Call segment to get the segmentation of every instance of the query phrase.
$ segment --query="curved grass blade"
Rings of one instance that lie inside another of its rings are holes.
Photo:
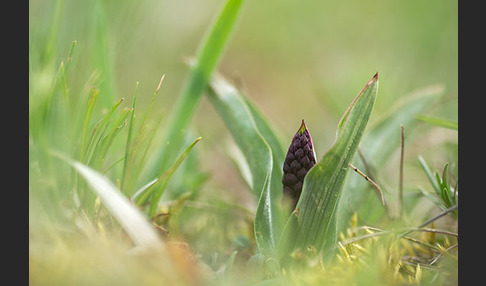
[[[281,184],[282,172],[279,168],[274,168],[275,156],[273,156],[272,149],[257,126],[256,121],[250,109],[243,98],[235,88],[224,80],[221,76],[214,75],[210,83],[210,89],[209,98],[212,104],[214,105],[244,156],[248,164],[251,171],[252,179],[252,189],[255,194],[259,198],[254,227],[256,240],[260,251],[265,257],[275,257],[275,251],[276,245],[283,221],[279,215],[281,213],[275,202],[281,197],[282,183]],[[259,118],[260,125],[266,124],[263,118]],[[265,136],[275,136],[270,133]]]
[[[335,219],[338,201],[341,193],[342,186],[348,170],[348,164],[355,154],[374,105],[378,87],[378,73],[372,78],[359,93],[345,112],[338,126],[338,130],[335,142],[331,148],[313,168],[306,175],[302,192],[300,199],[294,212],[285,227],[279,247],[281,262],[286,263],[289,256],[295,249],[304,252],[310,249],[315,250],[318,255],[324,250],[323,254],[327,255],[324,248],[331,245],[337,239],[336,223]]]
[[[61,157],[70,164],[82,175],[93,190],[100,198],[110,212],[117,220],[137,246],[144,247],[151,249],[165,251],[165,243],[160,239],[155,230],[140,211],[119,191],[117,187],[104,176],[80,162],[74,161]]]
[[[152,186],[158,181],[158,178],[157,178],[153,180],[144,185],[139,189],[132,195],[131,200],[133,202],[135,202],[141,194],[142,194]]]
[[[218,16],[208,31],[197,53],[195,63],[191,68],[188,78],[178,102],[175,107],[167,132],[164,139],[171,142],[166,152],[162,147],[156,152],[154,162],[155,166],[148,166],[149,181],[158,174],[165,171],[173,162],[181,149],[189,123],[195,111],[201,95],[207,88],[209,80],[222,55],[237,21],[242,6],[243,0],[227,0]]]

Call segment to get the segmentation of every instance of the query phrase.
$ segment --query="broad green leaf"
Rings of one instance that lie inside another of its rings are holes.
[[[137,207],[130,202],[118,189],[117,187],[104,176],[80,162],[70,160],[63,158],[69,163],[82,175],[93,190],[100,198],[108,210],[113,215],[130,237],[137,246],[165,251],[165,245],[159,237],[154,229],[143,214],[139,211]]]
[[[209,80],[221,57],[232,33],[234,29],[244,0],[227,0],[223,6],[215,21],[209,29],[197,52],[195,64],[191,66],[191,70],[188,78],[181,95],[173,111],[172,116],[169,120],[170,124],[164,138],[171,143],[166,151],[163,146],[158,150],[154,156],[153,164],[147,167],[149,177],[146,181],[152,179],[159,173],[163,173],[173,162],[181,149],[191,119],[194,114],[200,98],[202,94],[207,88]]]
[[[295,250],[299,250],[304,253],[310,249],[315,249],[316,253],[321,253],[325,247],[330,246],[337,237],[335,219],[338,201],[348,169],[348,164],[355,154],[373,108],[378,88],[378,78],[377,73],[359,93],[345,112],[339,125],[336,140],[333,146],[307,174],[304,180],[303,190],[295,211],[286,224],[279,247],[281,257],[284,264],[288,256]]]
[[[280,212],[275,203],[281,198],[282,186],[281,180],[282,174],[281,168],[274,165],[275,160],[270,146],[265,139],[265,136],[269,137],[275,135],[268,133],[263,136],[256,123],[258,121],[263,130],[270,131],[263,118],[259,117],[256,121],[253,115],[258,115],[254,110],[253,114],[243,98],[235,88],[218,75],[213,75],[210,85],[209,99],[220,115],[246,160],[251,171],[252,179],[252,190],[259,199],[255,221],[255,236],[260,252],[266,257],[274,257],[276,242],[278,238],[279,231],[283,221],[279,216]]]
[[[414,116],[424,111],[443,95],[444,87],[440,85],[431,85],[413,92],[413,93],[401,97],[387,112],[383,114],[371,123],[359,146],[361,151],[371,168],[374,166],[383,166],[392,156],[393,152],[397,151],[400,147],[400,125],[403,125],[406,133],[405,142],[411,140],[418,123]],[[347,176],[343,190],[342,197],[340,200],[338,228],[342,230],[345,226],[343,225],[349,221],[353,213],[357,212],[359,217],[371,224],[384,216],[386,210],[374,191],[370,191],[370,185],[358,175]],[[364,165],[361,160],[355,157],[352,164],[362,170],[383,188],[385,186],[381,184],[379,178],[373,177],[374,173],[367,173]],[[397,173],[399,163],[397,161]],[[386,198],[386,189],[384,189]],[[367,206],[365,209],[361,206]]]
[[[216,109],[231,133],[236,143],[242,151],[252,172],[252,190],[259,196],[270,173],[272,166],[272,156],[270,148],[259,131],[249,109],[235,88],[224,80],[219,76],[214,76],[210,85],[212,92],[209,93],[209,98],[211,102]]]

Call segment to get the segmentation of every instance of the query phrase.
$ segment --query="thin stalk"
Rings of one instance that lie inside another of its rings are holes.
[[[83,163],[84,163],[84,159],[86,154],[85,145],[87,144],[86,139],[92,115],[94,108],[99,92],[94,86],[90,91],[87,109],[84,120],[81,136],[81,144],[79,157],[79,161]]]
[[[86,149],[87,158],[91,158],[90,159],[85,161],[88,162],[92,158],[95,151],[99,144],[103,138],[103,136],[107,130],[112,120],[110,119],[114,112],[120,105],[124,100],[124,98],[122,98],[117,102],[115,103],[109,113],[105,115],[101,122],[97,124],[95,128],[93,129],[91,137],[88,143],[87,150]],[[97,143],[94,143],[96,139],[97,138],[98,138],[96,142]]]
[[[422,228],[427,225],[444,216],[458,208],[458,205],[455,205],[448,209],[447,209],[436,216],[428,220],[416,228]],[[402,237],[408,234],[414,230],[409,230],[399,235],[399,237]]]
[[[139,83],[138,80],[135,87],[135,90],[132,105],[132,109],[131,115],[129,121],[129,127],[126,144],[124,160],[123,170],[120,189],[126,195],[126,191],[124,187],[125,186],[126,176],[128,166],[130,158],[131,150],[131,140],[133,129],[134,122],[134,118],[136,103],[136,98],[138,93],[138,89]]]
[[[351,168],[357,173],[361,176],[373,186],[378,193],[378,194],[380,197],[382,203],[386,208],[386,204],[385,199],[383,193],[381,189],[371,178],[366,175],[353,165],[350,163],[348,163],[349,167]]]
[[[158,93],[160,89],[162,84],[165,77],[165,73],[161,78],[159,82],[158,86],[155,91],[152,97],[151,101],[147,110],[141,123],[140,127],[138,131],[138,135],[142,130],[145,125],[145,121],[151,109],[154,102],[155,98]]]

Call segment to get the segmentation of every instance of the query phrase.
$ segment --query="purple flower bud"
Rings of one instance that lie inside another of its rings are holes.
[[[316,159],[312,140],[309,132],[305,124],[304,120],[302,120],[302,124],[297,132],[294,136],[288,150],[283,167],[283,180],[282,178],[284,196],[290,199],[292,203],[292,210],[294,210],[300,197],[305,176],[310,169],[316,164]]]

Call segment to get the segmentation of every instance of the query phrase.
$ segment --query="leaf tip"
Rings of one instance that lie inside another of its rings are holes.
[[[302,135],[307,128],[305,124],[304,118],[303,120],[302,118],[302,122],[298,132],[299,132],[299,135]]]
[[[378,82],[378,72],[375,73],[375,74],[369,81],[365,86],[363,89],[363,90],[368,86],[373,83]]]

